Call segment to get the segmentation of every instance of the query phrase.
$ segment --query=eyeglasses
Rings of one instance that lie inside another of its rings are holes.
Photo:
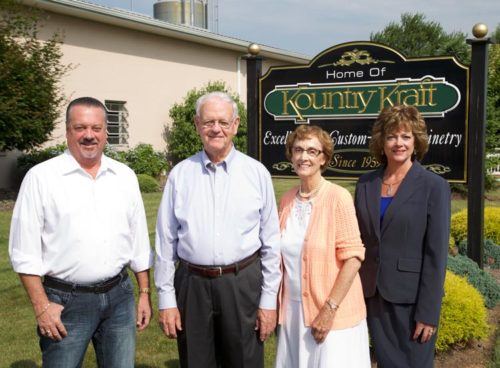
[[[232,125],[234,121],[235,120],[230,121],[230,122],[222,120],[210,120],[208,121],[202,122],[201,124],[203,128],[210,128],[214,127],[216,123],[220,126],[219,127],[225,130],[230,128]]]
[[[305,149],[301,147],[294,147],[293,146],[292,151],[294,155],[300,155],[304,153],[302,152],[306,152],[308,156],[314,157],[318,157],[319,155],[323,153],[323,151],[317,149],[312,147]]]

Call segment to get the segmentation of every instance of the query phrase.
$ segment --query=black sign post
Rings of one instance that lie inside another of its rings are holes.
[[[258,115],[259,110],[258,89],[258,80],[262,74],[262,57],[257,55],[260,51],[260,47],[255,44],[251,44],[248,48],[249,54],[244,56],[246,60],[247,70],[247,155],[256,159],[258,158]]]
[[[468,207],[467,253],[468,257],[475,261],[483,269],[483,248],[484,204],[485,166],[485,128],[488,60],[488,45],[490,42],[490,38],[485,38],[488,30],[483,24],[474,26],[473,32],[474,36],[479,38],[466,40],[472,47],[471,72],[471,84],[470,93],[471,99],[469,117],[469,134],[468,171]]]

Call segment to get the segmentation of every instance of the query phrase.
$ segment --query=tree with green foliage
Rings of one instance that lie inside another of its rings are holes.
[[[203,146],[200,138],[197,133],[194,125],[195,105],[198,98],[207,93],[217,91],[228,92],[238,105],[240,119],[240,123],[237,134],[233,139],[236,148],[242,152],[246,152],[247,138],[247,117],[245,107],[238,96],[229,92],[224,82],[220,81],[210,82],[204,87],[200,89],[193,89],[187,93],[182,103],[176,103],[170,110],[169,114],[173,122],[171,127],[166,127],[165,132],[168,148],[169,159],[175,164],[201,150]]]
[[[430,56],[453,55],[460,59],[463,63],[470,61],[470,54],[469,47],[466,43],[466,34],[461,32],[456,32],[446,33],[440,24],[437,22],[427,20],[425,15],[420,13],[413,14],[409,13],[403,13],[399,24],[391,21],[382,31],[370,34],[370,41],[383,43],[401,52],[407,57]]]
[[[2,0],[0,7],[0,152],[16,149],[21,150],[29,150],[42,144],[49,139],[60,113],[59,108],[63,99],[58,83],[68,68],[60,63],[62,53],[60,47],[62,38],[57,34],[53,35],[50,39],[43,41],[37,39],[38,32],[41,26],[41,13],[35,9],[21,5],[17,0]]]
[[[498,24],[496,29],[492,34],[491,39],[493,43],[489,48],[488,77],[487,106],[486,148],[486,151],[490,153],[494,153],[496,148],[500,149],[500,24]],[[486,163],[487,167],[495,165],[500,161],[499,157],[490,157]]]

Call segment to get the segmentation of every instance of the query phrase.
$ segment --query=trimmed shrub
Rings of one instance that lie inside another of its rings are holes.
[[[500,207],[486,207],[484,211],[484,239],[492,239],[496,244],[500,244]],[[467,209],[464,209],[452,215],[451,220],[451,235],[457,242],[461,242],[467,238]]]
[[[494,243],[492,239],[488,239],[484,241],[483,252],[484,250],[483,259],[483,263],[488,266],[492,268],[496,269],[500,268],[500,245]],[[467,239],[459,243],[458,248],[459,253],[465,256],[467,255]]]
[[[156,192],[159,191],[160,187],[159,182],[155,179],[149,175],[145,174],[137,174],[139,185],[141,192],[146,193]]]
[[[487,312],[482,298],[478,291],[467,282],[465,278],[456,275],[447,270],[444,287],[445,291],[442,307],[436,345],[436,351],[442,352],[447,350],[454,345],[464,345],[472,339],[482,339],[488,336],[490,329],[487,323]]]
[[[146,174],[155,178],[159,177],[162,171],[168,171],[168,164],[164,153],[154,151],[153,146],[149,144],[140,143],[134,147],[134,148],[124,152],[125,163],[137,174]]]
[[[451,253],[455,252],[456,254],[456,243],[455,239],[451,236],[449,237],[448,248],[448,252]]]
[[[110,145],[106,145],[103,152],[106,156],[110,158],[125,164],[128,165],[128,164],[125,157],[126,151],[118,151]]]
[[[500,299],[500,286],[493,277],[483,270],[473,261],[467,257],[459,254],[455,256],[448,256],[448,262],[447,269],[460,276],[466,277],[469,283],[477,289],[483,297],[485,306],[490,309],[494,308]]]
[[[67,148],[66,143],[48,147],[44,149],[34,149],[27,152],[18,157],[17,161],[17,165],[23,174],[27,173],[32,167],[40,163],[57,156],[64,152]]]

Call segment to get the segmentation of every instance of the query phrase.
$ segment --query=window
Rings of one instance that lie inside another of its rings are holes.
[[[105,105],[107,109],[108,121],[107,132],[108,130],[108,144],[115,146],[128,146],[128,141],[129,135],[127,130],[128,126],[128,112],[125,106],[126,102],[124,101],[119,101],[105,100]]]

